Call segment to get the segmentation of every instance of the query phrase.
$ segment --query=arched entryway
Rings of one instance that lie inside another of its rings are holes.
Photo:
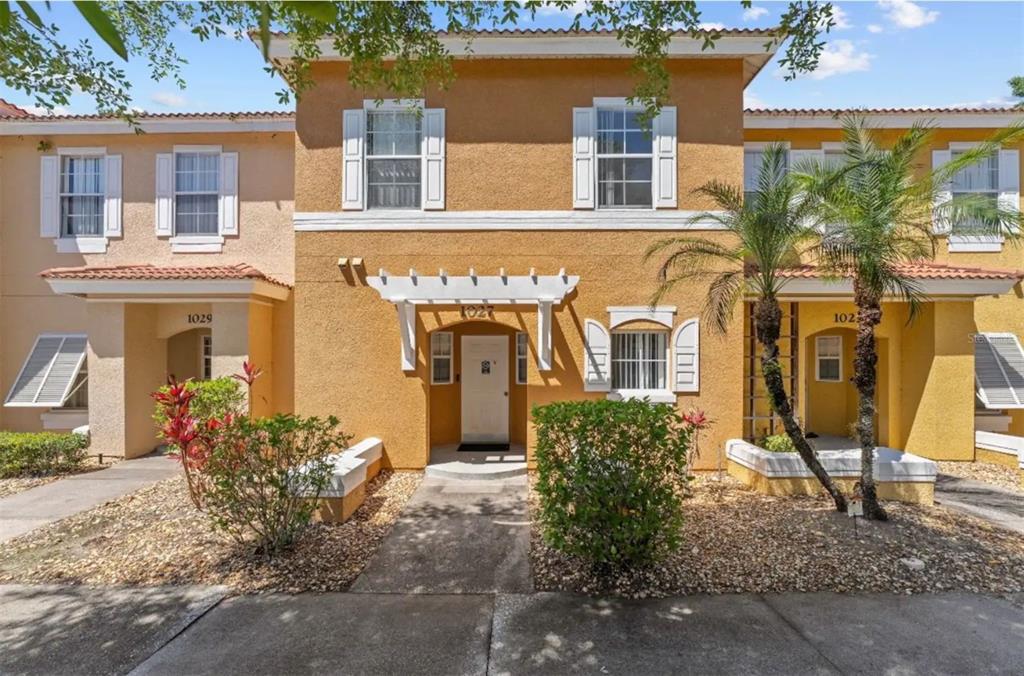
[[[167,339],[167,373],[174,376],[177,380],[182,381],[189,379],[202,380],[208,380],[212,378],[212,331],[208,328],[197,328],[176,333]]]

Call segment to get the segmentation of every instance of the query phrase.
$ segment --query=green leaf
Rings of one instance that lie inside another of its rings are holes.
[[[333,2],[325,1],[319,1],[297,2],[284,2],[284,4],[290,9],[309,18],[326,23],[334,22],[337,18],[338,14]]]
[[[119,56],[124,60],[128,59],[126,47],[118,30],[105,10],[96,1],[75,0],[74,5],[100,38]]]
[[[29,2],[22,0],[17,3],[17,4],[28,21],[38,28],[43,28],[43,23],[41,18]],[[9,14],[9,3],[6,2],[2,3],[6,6]]]

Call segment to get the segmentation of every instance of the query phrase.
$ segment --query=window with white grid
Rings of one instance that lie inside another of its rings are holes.
[[[366,122],[367,208],[390,209],[417,209],[421,207],[421,175],[422,171],[421,152],[421,118],[414,111],[402,110],[379,110],[367,112]]]
[[[612,388],[618,390],[667,390],[668,352],[668,333],[661,331],[620,331],[612,333]]]
[[[653,142],[651,132],[642,130],[639,121],[640,111],[621,108],[598,108],[596,133],[597,147],[598,208],[652,208]]]
[[[451,384],[453,380],[452,366],[453,358],[452,346],[453,342],[453,334],[449,332],[433,332],[431,336],[431,384]]]
[[[998,154],[994,154],[977,163],[960,170],[954,176],[952,182],[952,194],[954,198],[975,195],[980,199],[991,203],[993,210],[997,205],[999,193],[999,167]],[[999,234],[999,226],[995,223],[986,223],[983,219],[975,217],[953,224],[953,233],[958,234],[976,235],[981,234]],[[954,160],[965,151],[954,151],[950,154]]]
[[[842,378],[842,336],[818,336],[816,340],[816,380],[826,382],[840,382]]]
[[[520,332],[516,334],[516,384],[526,384],[527,380],[528,366],[528,338],[526,332]]]
[[[212,380],[212,335],[201,335],[201,376],[203,380]]]
[[[61,162],[60,189],[60,236],[65,237],[88,236],[103,236],[103,230],[105,190],[104,173],[104,159],[103,155],[89,156],[64,155],[60,157]]]
[[[220,154],[211,152],[182,152],[175,154],[175,175],[174,226],[176,235],[219,235],[219,176]]]
[[[744,150],[744,200],[749,201],[758,190],[759,178],[764,157],[764,150],[757,148],[748,148]],[[789,164],[789,153],[785,152],[785,165],[788,170]]]

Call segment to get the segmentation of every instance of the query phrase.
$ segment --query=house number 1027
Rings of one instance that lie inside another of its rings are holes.
[[[212,313],[189,313],[187,316],[187,323],[191,325],[198,324],[210,324],[212,321]]]
[[[834,318],[835,323],[854,323],[857,321],[857,317],[856,313],[835,313]]]

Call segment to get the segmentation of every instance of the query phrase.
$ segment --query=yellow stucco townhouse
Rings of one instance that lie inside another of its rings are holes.
[[[724,336],[700,320],[708,285],[702,279],[679,285],[652,308],[658,262],[643,260],[651,243],[686,231],[724,240],[729,235],[690,217],[715,206],[693,192],[712,178],[738,185],[751,178],[765,142],[787,142],[792,153],[831,154],[840,135],[834,111],[743,112],[743,90],[770,59],[763,32],[728,30],[712,52],[687,36],[672,38],[670,101],[645,135],[627,98],[634,87],[628,55],[612,34],[523,31],[479,34],[471,57],[457,58],[455,84],[412,102],[349,86],[346,61],[326,56],[311,68],[316,86],[302,96],[295,114],[145,115],[141,137],[119,121],[88,116],[40,118],[9,109],[0,124],[0,387],[6,396],[0,426],[13,429],[68,428],[87,421],[97,450],[131,457],[155,446],[148,394],[169,374],[200,379],[235,372],[246,358],[267,370],[250,402],[254,410],[337,416],[354,436],[382,438],[387,465],[417,469],[462,444],[498,444],[529,453],[533,443],[530,407],[563,399],[642,397],[706,411],[715,423],[704,440],[700,468],[715,468],[729,438],[756,440],[776,428],[759,387],[755,346],[743,307]],[[995,430],[1024,435],[1024,360],[1020,348],[1022,249],[990,238],[966,239],[944,234],[940,260],[910,266],[931,298],[920,317],[908,325],[904,306],[888,302],[880,330],[879,444],[931,458],[969,460],[975,457],[975,418]],[[802,421],[821,437],[845,437],[855,408],[850,375],[854,313],[848,283],[827,283],[808,268],[792,272],[786,299],[788,375]],[[873,121],[894,133],[922,116],[938,122],[934,162],[1012,121],[1006,110],[870,111]],[[977,187],[1019,205],[1020,148],[1006,148]],[[975,385],[977,334],[1005,334],[1013,339],[985,343],[1004,378]],[[278,35],[270,46],[275,58],[288,58],[288,39]]]

